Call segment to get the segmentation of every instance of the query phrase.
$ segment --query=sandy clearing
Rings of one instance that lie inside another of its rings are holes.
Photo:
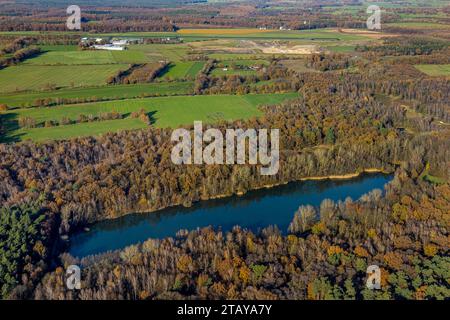
[[[394,37],[398,35],[387,33],[385,33],[367,30],[359,29],[343,28],[345,29],[338,28],[334,28],[329,31],[336,32],[343,34],[350,34],[363,36],[374,39],[379,39],[387,37]]]
[[[290,45],[282,44],[275,42],[255,43],[257,42],[245,40],[243,43],[247,48],[252,48],[260,51],[266,54],[287,54],[302,55],[306,55],[320,52],[318,45]]]

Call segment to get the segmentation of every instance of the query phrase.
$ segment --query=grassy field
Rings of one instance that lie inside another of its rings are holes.
[[[122,64],[124,63],[129,64],[139,64],[148,62],[148,60],[144,53],[145,52],[139,51],[125,50],[127,51],[114,51],[110,52],[112,55],[114,59],[115,63]]]
[[[130,46],[128,52],[140,52],[151,62],[156,62],[162,60],[169,60],[173,62],[181,62],[186,55],[190,49],[186,44],[150,44],[146,45],[134,45]]]
[[[11,94],[6,94],[0,95],[0,103],[6,104],[10,107],[27,107],[34,106],[34,102],[38,99],[44,99],[49,98],[56,99],[61,98],[73,99],[80,98],[80,99],[96,97],[103,100],[110,99],[137,98],[144,94],[153,95],[185,95],[190,94],[193,90],[193,82],[171,82],[169,83],[156,83],[129,85],[120,85],[86,88],[62,89],[54,91],[33,93]]]
[[[14,132],[11,137],[15,139],[25,140],[30,139],[37,142],[55,139],[59,140],[85,136],[95,136],[110,132],[117,132],[125,130],[141,129],[147,127],[145,123],[138,119],[130,118],[118,120],[111,120],[99,122],[92,122],[49,128],[37,128]]]
[[[87,50],[83,51],[52,51],[46,52],[33,59],[29,59],[22,64],[28,65],[85,65],[108,64],[112,64],[116,63],[111,52],[107,51],[90,51]]]
[[[128,65],[122,64],[113,64],[111,65],[84,65],[62,66],[42,66],[22,65],[10,67],[0,70],[0,93],[8,93],[17,91],[36,90],[41,90],[49,86],[64,87],[98,86],[106,83],[107,78],[120,70],[128,69]]]
[[[39,49],[40,48],[42,52],[55,51],[76,51],[80,48],[76,45],[39,45]]]
[[[1,115],[11,123],[11,130],[1,139],[5,141],[31,139],[35,141],[58,139],[81,136],[96,135],[112,131],[141,128],[146,125],[140,121],[129,117],[129,113],[143,109],[152,117],[155,127],[177,127],[181,125],[191,124],[197,120],[211,123],[220,120],[228,120],[245,119],[262,115],[257,106],[264,104],[276,104],[288,99],[298,97],[297,93],[271,94],[238,96],[234,95],[194,96],[159,97],[153,98],[103,102],[78,105],[62,106],[47,108],[36,108],[11,110]],[[121,120],[95,122],[48,128],[20,129],[13,125],[20,116],[34,117],[39,124],[47,120],[59,120],[64,117],[75,120],[80,114],[89,115],[97,115],[101,113],[115,111],[121,113],[125,118]]]
[[[200,61],[198,62],[194,62],[188,70],[186,75],[192,78],[196,77],[199,72],[201,71],[205,64],[205,62]]]
[[[450,77],[450,64],[442,65],[433,65],[429,64],[427,65],[416,65],[415,67],[422,72],[428,75],[433,76],[445,76]]]
[[[196,61],[188,62],[177,62],[174,64],[169,65],[166,72],[161,75],[162,78],[171,79],[183,79],[188,77],[193,79],[203,67],[206,62]]]

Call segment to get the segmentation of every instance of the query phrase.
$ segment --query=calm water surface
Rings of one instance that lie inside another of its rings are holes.
[[[357,178],[349,180],[332,180],[296,182],[277,187],[249,192],[245,196],[204,201],[195,204],[189,208],[179,207],[169,208],[156,212],[141,214],[132,214],[117,219],[100,222],[91,227],[91,231],[75,234],[71,239],[70,253],[74,256],[80,257],[123,248],[129,245],[138,243],[150,238],[163,238],[173,236],[181,229],[193,230],[198,228],[210,226],[227,232],[237,225],[255,231],[270,225],[276,225],[285,233],[296,211],[300,205],[310,204],[317,207],[324,199],[343,200],[350,196],[354,200],[375,189],[381,189],[392,179],[392,175],[376,174],[365,174]]]

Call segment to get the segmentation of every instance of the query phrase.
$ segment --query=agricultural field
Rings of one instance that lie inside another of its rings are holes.
[[[355,51],[356,46],[354,45],[344,45],[340,46],[326,46],[325,49],[336,53],[350,53]]]
[[[121,64],[125,63],[130,64],[139,64],[148,62],[147,58],[143,52],[139,51],[125,50],[127,51],[116,51],[110,52],[112,55],[115,62],[116,63]]]
[[[157,62],[163,60],[168,60],[174,62],[180,62],[186,56],[190,49],[189,45],[183,44],[149,44],[145,45],[133,45],[129,47],[128,53],[135,52],[140,52],[144,54],[145,58],[151,62]]]
[[[42,52],[59,51],[75,51],[79,50],[79,47],[76,45],[39,45],[40,48]]]
[[[195,121],[203,121],[207,123],[223,120],[247,119],[252,117],[262,115],[257,106],[276,104],[288,99],[298,97],[296,93],[282,94],[243,95],[182,96],[135,99],[53,107],[45,108],[32,108],[11,110],[0,114],[9,124],[10,129],[2,139],[4,141],[24,140],[30,139],[37,141],[94,135],[113,131],[142,128],[146,126],[141,120],[129,118],[131,113],[143,110],[151,117],[154,127],[175,127],[191,124]],[[75,124],[45,128],[43,127],[28,129],[18,127],[17,122],[20,117],[29,117],[35,119],[37,124],[41,125],[46,121],[60,121],[63,117],[74,121],[81,115],[92,115],[96,116],[102,113],[114,111],[120,113],[125,118],[118,120],[112,120]]]
[[[96,86],[105,84],[108,77],[116,73],[120,70],[126,70],[129,66],[125,64],[113,64],[109,65],[77,65],[69,66],[65,65],[59,66],[41,66],[23,65],[13,66],[0,70],[0,93],[7,93],[31,90],[40,90],[54,87],[58,88],[71,87]]]
[[[11,140],[25,140],[29,139],[37,142],[50,140],[63,139],[86,136],[95,136],[111,132],[117,132],[125,130],[143,129],[148,126],[145,123],[138,119],[132,118],[125,118],[127,119],[115,120],[109,120],[98,122],[91,122],[76,124],[47,128],[37,128],[14,132],[14,133],[6,139]]]
[[[0,95],[0,104],[5,104],[12,108],[27,107],[36,106],[36,100],[53,99],[87,99],[98,98],[98,100],[114,100],[130,98],[136,98],[145,95],[158,95],[162,96],[179,95],[189,95],[193,90],[193,82],[168,82],[128,85],[119,85],[85,88],[63,89],[47,92],[36,92],[16,94],[6,94]]]
[[[318,71],[312,68],[307,67],[305,59],[291,59],[289,60],[282,60],[281,63],[286,67],[298,73],[309,72],[318,72]]]
[[[205,62],[199,61],[194,61],[192,62],[179,62],[173,63],[168,66],[166,71],[161,75],[162,78],[167,79],[184,79],[188,78],[193,79],[200,71],[204,67]]]
[[[28,59],[16,66],[13,66],[0,70],[0,93],[8,93],[26,91],[33,91],[72,87],[82,87],[106,85],[106,79],[115,74],[120,70],[124,70],[128,69],[130,64],[146,63],[148,60],[143,51],[113,51],[77,50],[75,46],[51,45],[41,47],[43,53],[34,58]]]
[[[450,77],[450,64],[445,64],[447,65],[416,65],[415,67],[422,72],[430,76],[443,76]]]
[[[34,58],[26,60],[22,65],[85,65],[108,64],[112,64],[116,63],[113,57],[111,52],[107,51],[93,51],[88,50],[84,51],[54,51],[46,52]]]
[[[27,60],[22,64],[29,65],[88,65],[111,64],[146,63],[146,58],[143,52],[135,51],[99,51],[94,50],[74,51],[61,50],[61,51],[56,50],[54,51],[45,52],[37,57]]]

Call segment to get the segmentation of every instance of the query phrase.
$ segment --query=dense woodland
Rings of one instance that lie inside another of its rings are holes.
[[[175,31],[181,27],[260,27],[272,29],[286,28],[294,30],[313,29],[330,27],[347,28],[364,28],[367,17],[366,8],[361,6],[353,13],[334,14],[333,11],[349,5],[361,5],[361,1],[343,1],[337,5],[335,0],[319,0],[311,1],[307,0],[279,2],[275,1],[245,1],[233,3],[206,3],[206,1],[127,1],[125,8],[123,2],[110,0],[106,3],[99,1],[78,1],[83,13],[82,29],[93,33],[112,32]],[[0,31],[62,31],[66,29],[65,22],[68,16],[66,13],[67,1],[52,1],[51,8],[37,1],[28,1],[28,3],[15,3],[18,1],[8,1],[2,5],[2,10],[0,24]],[[405,5],[395,11],[388,11],[383,14],[383,22],[388,23],[398,21],[402,14],[436,15],[442,12],[449,12],[450,8],[424,8]],[[386,30],[403,33],[404,29],[391,26]],[[417,34],[434,34],[429,30],[413,30]],[[439,17],[439,22],[448,23],[448,17]],[[171,5],[176,2],[175,8]],[[424,22],[429,20],[423,17]],[[99,5],[102,9],[98,10]]]

